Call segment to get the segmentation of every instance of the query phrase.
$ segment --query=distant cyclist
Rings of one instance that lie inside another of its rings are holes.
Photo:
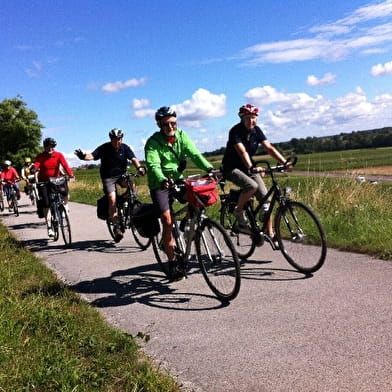
[[[11,212],[13,207],[11,204],[11,187],[14,188],[18,201],[20,198],[20,190],[18,182],[20,178],[18,173],[14,167],[12,167],[12,162],[8,160],[5,160],[3,170],[0,174],[0,178],[2,182],[3,186],[3,191],[6,196],[8,204],[9,211]]]
[[[222,163],[222,169],[225,178],[231,181],[242,189],[237,205],[234,211],[240,229],[247,229],[248,225],[244,211],[244,207],[248,200],[254,195],[260,200],[267,194],[267,189],[260,175],[263,173],[263,168],[254,166],[253,157],[256,153],[260,144],[268,154],[283,164],[287,162],[283,155],[269,142],[261,129],[257,126],[257,122],[259,111],[257,107],[251,104],[247,104],[240,107],[238,114],[241,120],[240,122],[231,128]],[[269,233],[267,233],[275,242],[272,220],[268,226]],[[290,163],[287,167],[291,167]]]
[[[108,211],[109,219],[113,222],[114,226],[113,231],[115,236],[114,238],[115,242],[119,242],[124,237],[118,222],[118,218],[116,206],[116,194],[115,190],[116,184],[121,181],[121,176],[127,172],[128,160],[134,165],[140,175],[144,176],[146,173],[146,168],[140,164],[133,151],[127,144],[123,143],[123,138],[124,134],[122,130],[115,128],[109,132],[110,141],[99,146],[91,153],[85,153],[80,149],[75,150],[75,155],[82,160],[101,160],[100,174],[103,185],[103,192],[107,195],[109,203]]]
[[[23,165],[21,171],[21,177],[25,182],[25,191],[26,195],[29,195],[32,189],[32,188],[31,184],[35,181],[34,168],[34,163],[32,162],[30,157],[26,157]]]
[[[38,189],[40,198],[43,203],[43,211],[47,227],[49,237],[54,237],[54,232],[50,225],[49,207],[50,203],[49,195],[51,192],[51,188],[48,182],[51,177],[61,177],[64,171],[68,176],[73,178],[73,173],[66,160],[63,154],[54,150],[57,144],[55,140],[51,137],[44,139],[43,143],[44,151],[37,156],[34,161],[34,169],[38,172],[37,177],[39,184],[40,182]],[[68,187],[66,181],[62,188],[61,193],[67,209],[68,197]]]

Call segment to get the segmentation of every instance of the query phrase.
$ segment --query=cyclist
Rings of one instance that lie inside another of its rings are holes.
[[[11,194],[10,190],[12,186],[15,190],[17,199],[18,201],[20,198],[20,190],[18,182],[20,179],[19,175],[15,168],[12,165],[11,161],[5,159],[3,170],[0,174],[1,181],[3,184],[3,191],[6,196],[8,204],[9,211],[12,212],[13,207],[11,203]]]
[[[49,209],[50,203],[49,196],[51,189],[49,181],[50,177],[58,177],[62,176],[64,171],[69,177],[73,178],[73,173],[66,160],[63,154],[55,150],[57,143],[53,138],[47,137],[43,142],[44,151],[37,156],[34,161],[34,170],[37,174],[39,196],[42,201],[43,211],[49,238],[54,236],[53,230],[50,226],[50,220]],[[67,209],[67,205],[68,201],[68,189],[67,182],[62,185],[61,193]]]
[[[21,171],[21,178],[26,181],[25,182],[25,192],[27,196],[29,195],[32,189],[32,185],[31,187],[32,181],[36,180],[35,179],[34,170],[34,162],[33,164],[30,157],[26,157],[23,165]]]
[[[177,128],[177,115],[173,108],[165,106],[160,108],[156,111],[155,117],[159,130],[152,135],[147,141],[145,147],[145,157],[147,169],[148,183],[150,190],[150,194],[153,202],[159,212],[163,230],[162,238],[163,238],[165,252],[168,257],[171,277],[172,281],[181,279],[184,275],[182,266],[175,260],[174,245],[174,240],[172,236],[172,223],[170,211],[170,204],[175,200],[169,200],[169,189],[170,181],[175,181],[183,177],[183,172],[186,165],[186,158],[189,157],[197,167],[208,172],[213,170],[213,166],[208,162],[198,150],[187,134],[182,130]]]
[[[255,155],[260,144],[268,154],[283,164],[287,162],[283,155],[269,142],[261,129],[257,126],[257,122],[259,111],[257,107],[251,104],[247,104],[239,107],[239,112],[240,122],[231,128],[224,155],[222,161],[222,169],[224,177],[238,186],[242,189],[234,212],[239,230],[248,231],[247,219],[243,210],[246,203],[254,194],[260,202],[263,195],[267,194],[267,189],[261,177],[264,168],[254,166],[253,156]],[[268,225],[268,235],[275,244],[276,241],[271,219]],[[291,167],[290,163],[286,166]]]
[[[115,235],[115,243],[119,242],[124,237],[118,222],[118,218],[116,206],[116,196],[115,187],[117,182],[121,187],[121,177],[126,171],[129,159],[136,168],[139,175],[146,175],[146,168],[140,164],[133,151],[127,144],[123,143],[124,132],[120,129],[114,128],[109,133],[110,142],[105,143],[96,148],[92,153],[83,153],[81,149],[75,150],[75,155],[82,160],[101,160],[100,174],[103,185],[103,190],[108,198],[108,212],[109,218],[114,224],[113,230]]]

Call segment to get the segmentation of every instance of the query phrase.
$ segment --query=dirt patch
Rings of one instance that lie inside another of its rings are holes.
[[[361,168],[350,170],[346,170],[336,171],[336,172],[352,174],[353,175],[362,175],[366,174],[369,175],[383,175],[388,176],[392,175],[392,166],[388,165],[390,166],[381,166],[375,167]]]

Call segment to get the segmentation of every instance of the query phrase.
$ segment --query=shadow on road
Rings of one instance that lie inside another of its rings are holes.
[[[222,308],[229,304],[223,303],[215,296],[196,293],[180,292],[174,287],[175,283],[169,283],[155,264],[150,264],[113,272],[110,276],[86,281],[83,281],[68,287],[79,294],[85,294],[90,295],[103,294],[105,295],[90,301],[91,305],[101,308],[123,306],[135,303],[140,303],[149,306],[186,311],[193,311],[208,310]],[[213,305],[194,301],[196,296],[213,300]]]
[[[256,260],[247,260],[241,264],[241,279],[255,280],[276,281],[287,281],[302,280],[311,278],[314,274],[300,272],[294,269],[272,268],[261,268],[257,266],[272,263],[272,261],[268,260],[262,260],[264,261]]]

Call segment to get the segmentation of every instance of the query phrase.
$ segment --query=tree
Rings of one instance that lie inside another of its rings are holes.
[[[39,122],[37,114],[34,111],[27,108],[26,103],[22,101],[21,96],[10,99],[4,99],[0,104],[0,162],[3,163],[6,159],[11,160],[14,166],[19,166],[23,165],[24,159],[26,157],[34,158],[40,150],[40,142],[42,135],[41,130],[44,126]]]

